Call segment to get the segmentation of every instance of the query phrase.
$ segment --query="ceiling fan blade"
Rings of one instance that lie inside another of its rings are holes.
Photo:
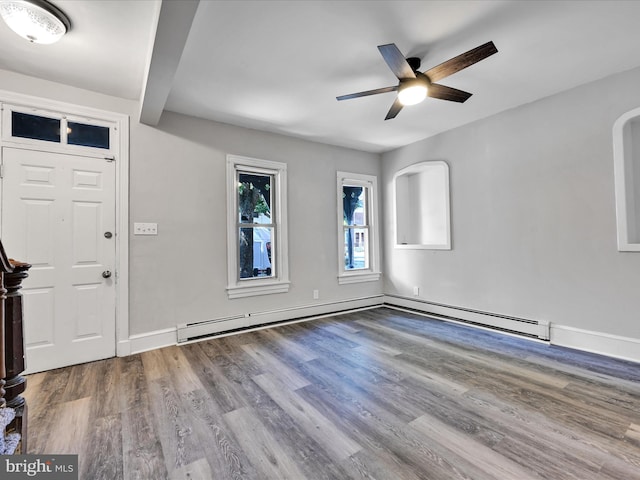
[[[494,54],[498,51],[494,44],[491,41],[482,45],[446,61],[441,64],[430,69],[423,73],[429,78],[431,82],[436,82],[476,63]]]
[[[385,87],[373,90],[359,92],[357,93],[349,94],[336,97],[338,101],[356,98],[384,93],[390,92],[398,90],[398,86],[391,86],[389,87]]]
[[[438,84],[432,84],[428,87],[427,96],[439,99],[452,101],[460,103],[464,103],[472,94],[461,90],[446,86]]]
[[[392,105],[385,118],[385,120],[387,120],[395,118],[403,107],[402,103],[400,102],[398,98],[396,98],[396,99]]]
[[[414,72],[405,58],[394,43],[378,46],[378,48],[388,66],[396,76],[398,79],[415,78],[416,76]]]

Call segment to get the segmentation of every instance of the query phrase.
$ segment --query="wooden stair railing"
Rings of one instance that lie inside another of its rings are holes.
[[[8,258],[0,239],[0,271],[2,275],[2,281],[0,285],[0,329],[1,333],[0,338],[0,404],[15,409],[15,418],[7,427],[6,432],[12,432],[19,433],[21,438],[17,453],[27,454],[27,401],[20,395],[25,391],[27,382],[21,374],[25,368],[24,332],[23,325],[23,303],[20,291],[22,282],[28,275],[28,271],[31,265]]]
[[[21,453],[27,453],[27,402],[21,395],[26,389],[27,379],[20,374],[25,370],[25,360],[23,318],[23,303],[21,291],[22,281],[28,277],[28,271],[31,265],[26,263],[9,259],[14,271],[6,273],[4,277],[4,285],[7,291],[5,302],[4,316],[5,336],[5,367],[6,371],[5,382],[5,398],[7,407],[13,408],[17,416],[7,429],[13,430],[21,435]]]
[[[4,387],[5,383],[4,377],[6,376],[5,355],[5,338],[4,315],[5,300],[7,291],[4,287],[4,277],[6,273],[14,271],[4,251],[4,248],[0,239],[0,408],[4,407],[6,404]],[[0,432],[0,434],[4,434],[4,432]]]

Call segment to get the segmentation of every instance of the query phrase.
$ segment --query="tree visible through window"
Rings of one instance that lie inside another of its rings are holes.
[[[228,279],[227,292],[230,299],[287,292],[289,288],[287,228],[287,165],[283,163],[233,155],[227,155],[227,235],[228,257],[227,271]]]
[[[337,172],[338,202],[338,251],[339,257],[338,284],[376,281],[380,279],[380,266],[377,223],[378,219],[376,196],[377,192],[377,180],[375,176],[357,173]]]
[[[346,185],[342,187],[343,189],[343,198],[345,261],[345,269],[368,269],[369,265],[368,242],[367,242],[369,226],[367,211],[367,188],[360,186],[350,186]]]
[[[274,180],[272,175],[265,175],[253,173],[247,173],[239,171],[237,185],[238,201],[239,257],[240,279],[256,277],[269,277],[275,274],[272,264],[272,240],[274,236],[274,225],[271,208],[272,202],[271,190]]]

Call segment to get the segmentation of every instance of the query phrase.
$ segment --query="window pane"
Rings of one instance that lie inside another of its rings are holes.
[[[49,118],[12,111],[12,136],[47,141],[60,143],[60,119]]]
[[[344,227],[344,243],[345,249],[344,253],[345,263],[345,270],[362,269],[369,269],[369,247],[368,228],[356,228]]]
[[[267,175],[243,173],[239,173],[238,178],[238,197],[239,219],[239,223],[251,223],[272,224],[271,211],[272,206],[271,195],[274,181],[272,175]]]
[[[91,125],[73,122],[68,122],[68,127],[67,131],[68,137],[67,144],[78,145],[98,148],[109,149],[110,147],[110,140],[109,135],[110,131],[109,127]]]
[[[274,237],[274,229],[271,227],[249,227],[239,229],[240,276],[241,279],[260,277],[273,277],[275,274],[272,264],[272,240]]]
[[[347,225],[355,225],[364,226],[368,224],[366,210],[366,188],[362,187],[347,186],[343,186],[343,202],[344,224]]]

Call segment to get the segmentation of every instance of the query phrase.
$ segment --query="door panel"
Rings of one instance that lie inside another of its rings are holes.
[[[2,239],[9,256],[32,264],[29,276],[23,283],[27,372],[30,373],[115,356],[115,288],[113,278],[102,278],[102,272],[115,270],[115,238],[105,238],[104,233],[115,229],[115,163],[98,158],[4,147],[1,152],[4,168],[2,210]]]

